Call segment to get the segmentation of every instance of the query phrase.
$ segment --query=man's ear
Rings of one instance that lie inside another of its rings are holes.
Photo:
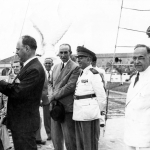
[[[26,51],[30,51],[31,50],[29,46],[27,45],[25,45]]]
[[[51,66],[55,65],[54,64],[53,62]]]

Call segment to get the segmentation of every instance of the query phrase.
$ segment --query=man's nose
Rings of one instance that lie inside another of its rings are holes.
[[[64,55],[66,54],[62,53],[62,57],[66,56]]]
[[[138,63],[139,61],[139,59],[137,57],[135,60],[135,63]]]

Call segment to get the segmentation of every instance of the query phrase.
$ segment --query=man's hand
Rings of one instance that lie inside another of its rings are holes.
[[[106,115],[106,112],[105,111],[101,111],[101,115]]]
[[[54,95],[52,93],[51,95],[47,95],[50,102],[53,100],[54,100]]]

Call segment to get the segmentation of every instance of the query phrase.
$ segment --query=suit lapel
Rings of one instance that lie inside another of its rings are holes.
[[[32,64],[38,61],[38,60],[39,59],[35,58],[32,60],[23,67],[20,72],[16,77],[13,82],[13,84],[18,77],[20,79],[28,67]]]
[[[61,71],[61,64],[59,65],[58,72],[59,72],[57,77],[56,80],[55,84],[56,84],[62,80],[66,75],[66,73],[67,75],[70,70],[72,61],[70,59],[69,61],[63,69]]]
[[[56,68],[55,73],[54,71],[53,77],[55,81],[56,82],[58,79],[60,75],[61,71],[61,64],[59,64]],[[56,83],[54,83],[54,84],[55,84]]]
[[[142,90],[143,86],[146,86],[144,85],[148,84],[148,80],[144,78],[139,80],[142,80],[140,84],[137,83],[135,86],[136,87],[133,87],[134,83],[135,82],[132,82],[129,88],[129,91],[127,95],[127,99],[126,106],[131,102],[138,93]]]

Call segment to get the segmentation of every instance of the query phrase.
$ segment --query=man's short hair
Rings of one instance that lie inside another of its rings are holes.
[[[97,61],[97,57],[95,56],[92,57],[92,62],[96,62]]]
[[[69,51],[71,55],[72,53],[71,46],[69,44],[63,43],[65,44],[61,44],[60,47],[64,45],[64,46],[68,46],[69,47]]]
[[[53,63],[53,59],[51,58],[45,58],[45,60],[51,60]]]
[[[145,47],[147,49],[147,53],[150,53],[150,48],[147,46],[143,44],[137,44],[134,49],[134,50],[139,47]]]
[[[13,66],[14,63],[18,63],[19,62],[22,69],[23,65],[23,62],[19,61],[20,60],[15,60],[12,64]]]
[[[31,49],[36,50],[37,49],[37,45],[36,41],[33,37],[26,35],[24,36],[22,36],[22,44],[24,45],[28,45]]]

